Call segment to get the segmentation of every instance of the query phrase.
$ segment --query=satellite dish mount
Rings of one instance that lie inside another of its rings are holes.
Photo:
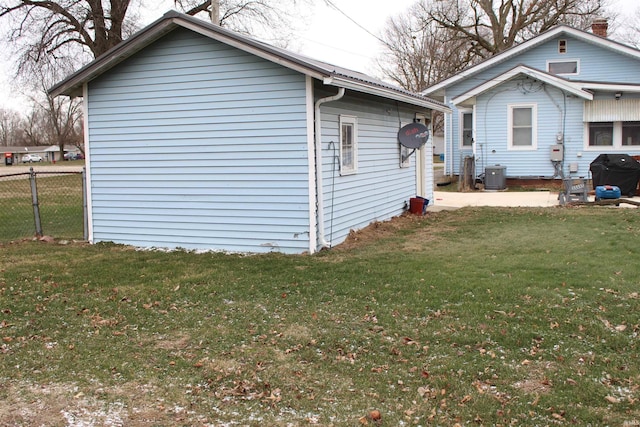
[[[408,155],[404,156],[402,160],[405,161],[417,149],[421,148],[427,141],[429,137],[429,130],[423,123],[415,122],[404,126],[398,131],[398,139],[401,145],[412,150]]]

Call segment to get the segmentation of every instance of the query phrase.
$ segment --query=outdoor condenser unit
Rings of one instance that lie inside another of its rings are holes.
[[[484,188],[487,190],[502,190],[506,189],[506,166],[496,165],[494,166],[487,166],[485,169],[485,177]]]

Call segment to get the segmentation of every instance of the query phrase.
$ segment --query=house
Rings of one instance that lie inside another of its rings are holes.
[[[486,171],[497,172],[507,179],[554,179],[574,177],[589,178],[590,164],[599,154],[610,153],[640,155],[640,51],[606,38],[607,21],[596,20],[591,33],[560,25],[437,84],[427,89],[423,94],[442,100],[454,112],[445,118],[445,166],[447,175],[467,175],[464,159],[473,159],[475,177],[483,180]]]
[[[5,165],[15,164],[19,164],[24,156],[28,154],[38,155],[44,162],[55,162],[60,160],[59,149],[58,145],[51,145],[49,146],[8,146],[4,148]],[[7,159],[12,159],[9,161],[5,160]]]
[[[450,111],[444,104],[357,73],[289,52],[186,15],[172,11],[50,89],[51,95],[83,96],[90,242],[110,241],[136,246],[243,252],[311,253],[344,242],[350,231],[402,214],[413,196],[432,198],[432,148],[428,143],[412,155],[397,142],[400,126],[417,121],[428,121],[433,110]]]

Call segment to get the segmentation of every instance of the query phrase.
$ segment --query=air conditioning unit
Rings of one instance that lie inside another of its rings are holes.
[[[489,166],[485,167],[485,179],[484,186],[485,190],[502,190],[506,189],[506,166],[496,165],[494,166]]]

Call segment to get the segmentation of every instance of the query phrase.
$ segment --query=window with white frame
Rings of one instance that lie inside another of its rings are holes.
[[[565,39],[562,39],[558,40],[558,52],[559,54],[563,54],[567,53],[567,40]]]
[[[622,146],[640,146],[640,122],[635,121],[633,122],[621,122],[622,132]]]
[[[339,120],[340,130],[340,175],[346,175],[356,173],[357,171],[357,118],[353,116],[347,116],[341,115]]]
[[[461,139],[460,144],[462,149],[471,149],[473,144],[473,114],[471,110],[467,111],[462,111],[460,115],[461,133]]]
[[[604,147],[619,149],[629,146],[640,146],[640,122],[636,121],[623,122],[591,122],[586,124],[586,132],[587,148],[591,148],[598,149]]]
[[[537,106],[534,104],[529,104],[523,105],[520,104],[516,105],[508,105],[508,148],[518,150],[533,150],[537,148]]]
[[[580,70],[579,64],[580,65],[578,60],[564,60],[562,61],[547,61],[547,70],[550,74],[559,75],[578,75]]]

